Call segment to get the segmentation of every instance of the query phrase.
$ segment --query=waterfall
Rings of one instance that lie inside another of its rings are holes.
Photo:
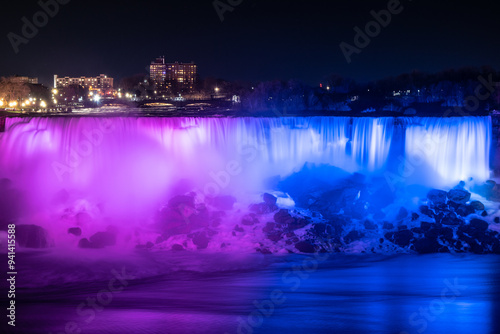
[[[311,117],[281,118],[97,117],[8,117],[5,122],[5,132],[0,133],[0,177],[7,177],[19,184],[41,203],[61,189],[75,189],[98,198],[104,198],[118,206],[126,204],[132,207],[153,203],[180,180],[184,179],[206,195],[263,191],[265,179],[277,176],[284,177],[299,169],[306,163],[333,165],[349,172],[358,172],[375,175],[390,171],[408,182],[431,186],[450,185],[469,178],[484,180],[489,177],[489,154],[492,128],[490,117],[442,118],[391,118]]]

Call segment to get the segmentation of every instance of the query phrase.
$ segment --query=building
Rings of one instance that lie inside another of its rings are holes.
[[[70,85],[79,85],[85,88],[94,89],[113,89],[113,78],[107,76],[102,74],[97,77],[80,77],[76,78],[64,77],[59,77],[56,75],[54,75],[54,88],[59,88],[66,87]]]
[[[164,83],[166,78],[166,66],[164,57],[159,57],[152,61],[150,67],[150,79],[154,81],[155,83],[160,84]]]
[[[11,77],[12,82],[27,84],[38,84],[38,78],[32,78],[25,76],[16,76],[18,75]]]
[[[152,61],[150,67],[150,78],[157,86],[157,90],[163,92],[167,90],[175,88],[177,90],[186,90],[190,91],[194,89],[197,73],[197,66],[193,62],[189,63],[181,63],[177,62],[173,63],[165,63],[165,57],[160,57]]]
[[[176,63],[167,64],[166,80],[172,84],[175,82],[182,88],[190,90],[193,90],[196,81],[197,71],[197,66],[193,62],[189,63],[182,63],[174,62]]]

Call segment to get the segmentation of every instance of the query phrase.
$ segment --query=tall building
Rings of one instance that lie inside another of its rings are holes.
[[[166,78],[166,68],[165,61],[164,57],[159,57],[152,61],[150,67],[150,77],[155,83],[159,84],[164,83],[164,82]]]
[[[197,67],[193,62],[189,63],[181,63],[177,62],[173,63],[165,63],[164,57],[160,57],[152,61],[150,67],[150,78],[157,86],[157,90],[164,91],[168,89],[172,89],[174,86],[179,89],[193,90],[196,81]]]
[[[64,77],[59,77],[56,75],[54,75],[54,88],[66,87],[70,85],[78,85],[82,86],[86,88],[97,89],[106,89],[113,88],[113,78],[108,77],[102,74],[97,77],[80,77],[76,78]]]
[[[181,87],[186,89],[193,90],[196,79],[197,71],[197,66],[193,62],[189,63],[180,63],[177,62],[173,63],[167,64],[167,69],[166,78],[167,82],[173,83],[175,82]]]

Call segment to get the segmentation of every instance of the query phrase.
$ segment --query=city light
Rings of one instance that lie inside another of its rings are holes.
[[[4,105],[4,101],[2,100],[0,100],[0,107]]]
[[[47,106],[45,101],[42,100],[40,103],[40,107],[45,108],[47,107],[45,106]]]
[[[17,101],[13,101],[9,103],[9,107],[14,107],[18,105],[18,102]]]
[[[101,98],[99,95],[95,95],[93,99],[95,103],[96,102],[99,102]]]

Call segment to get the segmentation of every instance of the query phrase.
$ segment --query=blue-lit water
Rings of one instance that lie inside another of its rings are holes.
[[[19,284],[17,298],[18,308],[17,329],[19,333],[63,333],[66,326],[90,334],[242,333],[466,333],[497,333],[500,329],[500,258],[496,256],[451,255],[445,254],[422,256],[403,255],[390,257],[369,255],[351,256],[337,254],[304,256],[292,255],[283,257],[251,255],[197,254],[163,252],[131,255],[128,259],[107,257],[75,260],[62,256],[55,260],[53,254],[25,254],[20,257]],[[127,286],[117,293],[113,293],[108,305],[97,304],[95,311],[88,301],[101,299],[107,303],[105,292],[118,271],[127,280]]]

